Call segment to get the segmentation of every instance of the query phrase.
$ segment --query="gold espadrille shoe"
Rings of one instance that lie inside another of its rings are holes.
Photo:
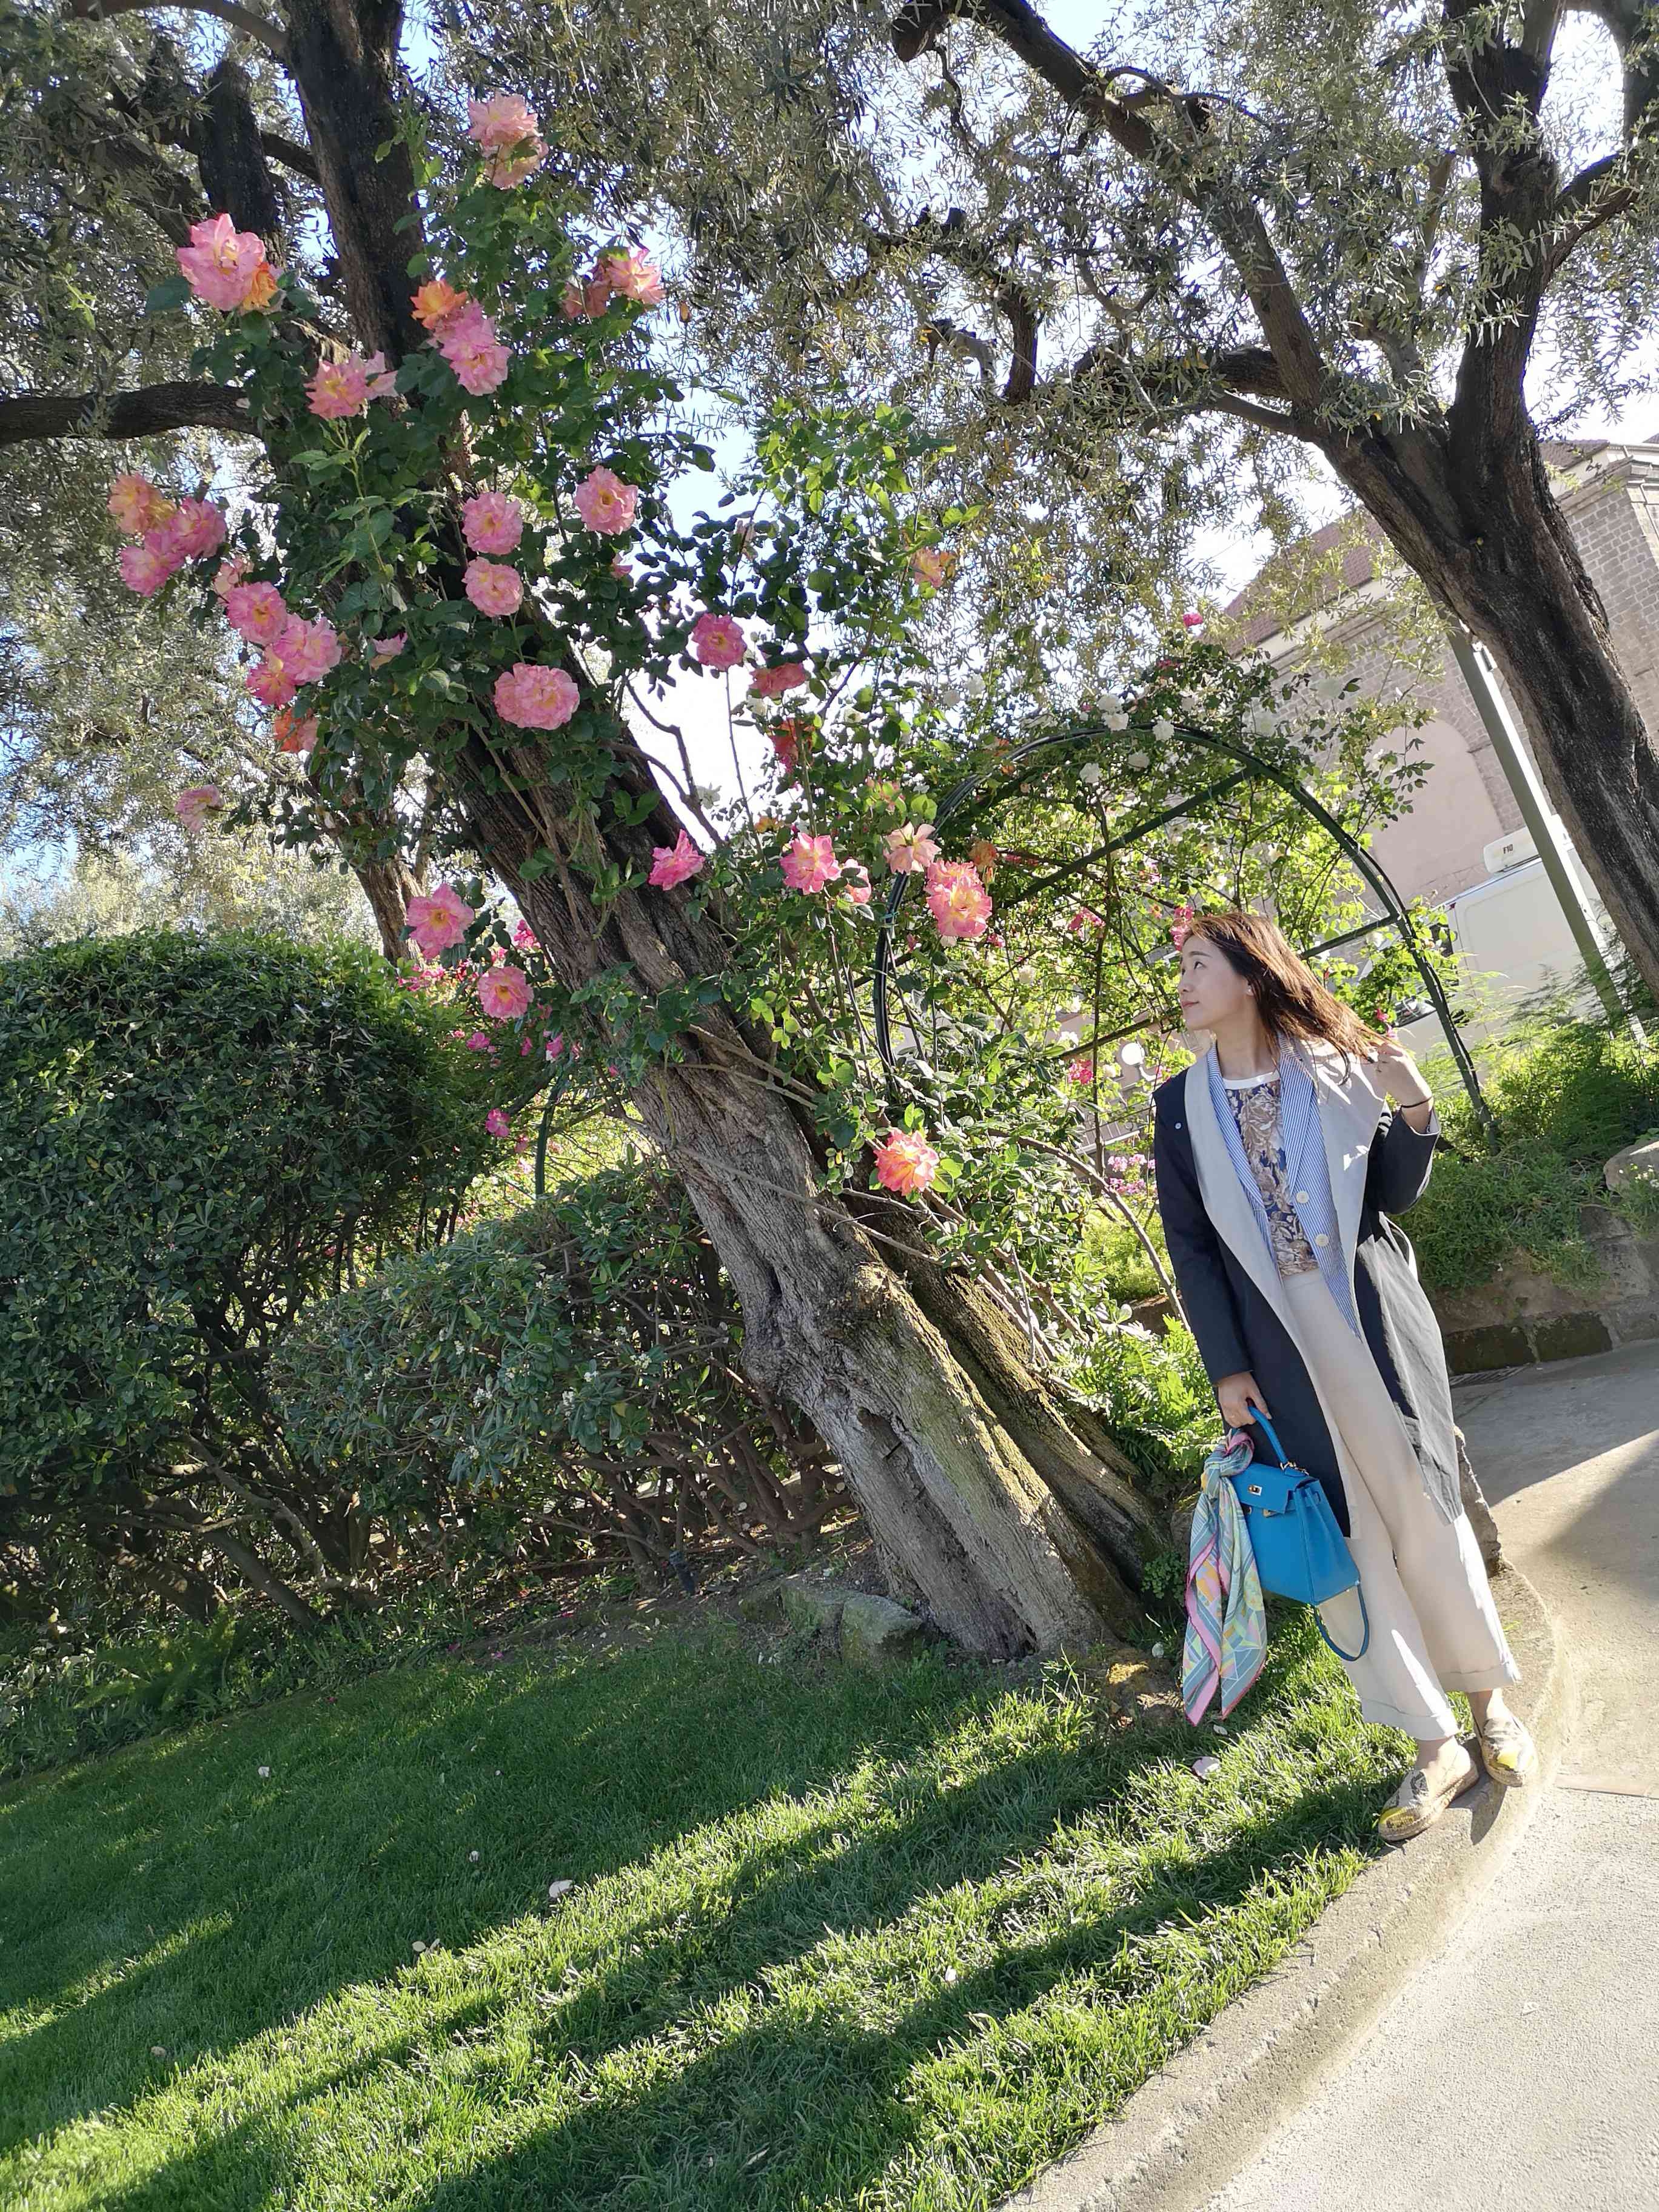
[[[1481,1767],[1465,1738],[1458,1739],[1467,1759],[1467,1766],[1435,1789],[1423,1768],[1415,1765],[1403,1780],[1390,1805],[1380,1814],[1376,1824],[1377,1832],[1388,1842],[1404,1842],[1438,1820],[1449,1803],[1480,1779]]]
[[[1488,1776],[1505,1788],[1523,1784],[1536,1773],[1539,1761],[1535,1744],[1525,1725],[1514,1714],[1504,1712],[1492,1717],[1478,1729],[1483,1762]]]

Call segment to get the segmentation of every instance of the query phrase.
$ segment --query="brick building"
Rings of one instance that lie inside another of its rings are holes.
[[[1486,878],[1484,848],[1522,823],[1519,811],[1463,677],[1448,648],[1426,681],[1399,647],[1394,586],[1378,560],[1382,533],[1368,514],[1346,515],[1267,565],[1224,611],[1240,647],[1260,647],[1289,672],[1304,664],[1316,635],[1373,696],[1395,688],[1434,709],[1419,733],[1434,772],[1417,795],[1413,811],[1374,836],[1371,850],[1405,898],[1443,899]],[[1545,445],[1555,494],[1609,617],[1614,652],[1650,728],[1659,729],[1659,444],[1578,440]]]

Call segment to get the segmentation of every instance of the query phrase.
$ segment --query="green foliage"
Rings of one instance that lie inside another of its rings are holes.
[[[445,1225],[494,1148],[482,1127],[488,1075],[444,1039],[445,1011],[398,989],[382,962],[360,946],[305,947],[243,933],[204,939],[167,931],[66,945],[0,964],[0,1536],[15,1545],[79,1543],[106,1565],[123,1557],[137,1526],[202,1534],[228,1506],[243,1546],[290,1475],[264,1384],[265,1359],[307,1304],[383,1252],[411,1249]]]
[[[815,1484],[792,1506],[785,1487],[815,1465],[822,1447],[771,1412],[737,1370],[741,1333],[736,1308],[684,1188],[659,1164],[632,1158],[618,1167],[571,1183],[518,1214],[384,1267],[362,1286],[315,1306],[273,1360],[273,1385],[289,1443],[331,1487],[349,1489],[398,1541],[429,1546],[433,1522],[466,1529],[453,1540],[459,1551],[550,1565],[626,1533],[641,1555],[663,1559],[684,1534],[713,1528],[756,1549],[750,1527],[758,1519],[773,1541],[798,1534],[796,1510],[817,1502]]]
[[[1547,1028],[1523,1028],[1490,1054],[1482,1086],[1500,1125],[1496,1139],[1488,1135],[1465,1097],[1443,1079],[1436,1090],[1447,1142],[1438,1150],[1429,1188],[1406,1223],[1425,1285],[1448,1291],[1483,1284],[1517,1247],[1544,1273],[1566,1284],[1589,1287],[1597,1278],[1594,1250],[1582,1232],[1578,1209],[1587,1203],[1620,1210],[1643,1228],[1652,1215],[1650,1197],[1609,1193],[1601,1174],[1607,1157],[1659,1126],[1659,1057],[1602,1023],[1570,1022]]]
[[[1109,1324],[1098,1328],[1086,1354],[1069,1367],[1067,1378],[1077,1389],[1094,1395],[1109,1419],[1115,1437],[1141,1475],[1150,1494],[1169,1503],[1188,1488],[1217,1437],[1220,1423],[1212,1388],[1188,1331],[1173,1321],[1165,1334],[1134,1324]]]

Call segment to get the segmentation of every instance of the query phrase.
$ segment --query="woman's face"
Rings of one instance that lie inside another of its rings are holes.
[[[1212,1030],[1253,1004],[1252,995],[1242,975],[1232,966],[1220,946],[1196,933],[1188,934],[1181,950],[1178,999],[1186,1027],[1194,1030]]]

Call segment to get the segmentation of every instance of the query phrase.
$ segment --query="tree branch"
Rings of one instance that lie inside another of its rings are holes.
[[[258,134],[260,146],[267,155],[315,185],[320,183],[317,164],[310,151],[278,134],[263,130]]]
[[[206,382],[176,381],[125,392],[63,395],[29,392],[0,398],[0,447],[35,440],[77,436],[126,440],[192,426],[228,430],[249,430],[248,403],[244,395],[229,388]]]
[[[284,65],[289,59],[288,39],[280,27],[252,11],[235,4],[235,0],[165,0],[165,4],[206,14],[251,35]],[[158,0],[70,0],[65,13],[72,19],[97,21],[158,4]]]

